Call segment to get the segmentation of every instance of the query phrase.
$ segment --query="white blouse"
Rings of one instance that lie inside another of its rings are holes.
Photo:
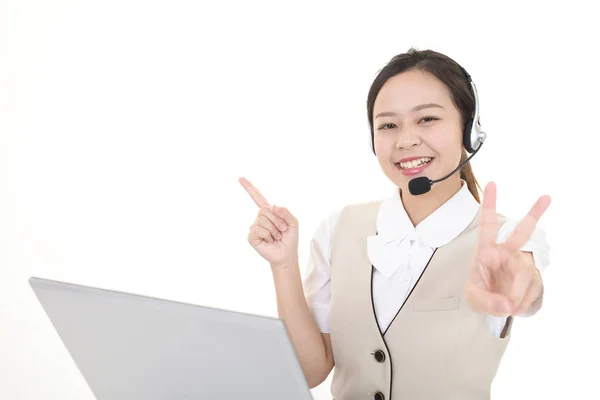
[[[375,311],[381,331],[385,331],[401,306],[432,255],[435,248],[442,246],[456,238],[472,221],[480,206],[468,189],[464,180],[461,189],[452,197],[415,227],[410,220],[401,201],[399,190],[394,190],[394,195],[382,201],[377,217],[376,225],[378,234],[367,237],[367,246],[368,256],[375,269],[373,280],[373,299]],[[338,210],[322,221],[311,240],[309,262],[303,281],[304,293],[313,316],[322,333],[329,333],[330,273],[331,243],[333,235],[341,210]],[[536,266],[541,273],[549,263],[549,248],[543,230],[537,227],[530,239],[520,250],[531,252]],[[500,227],[496,240],[498,244],[504,242],[519,222],[514,220],[508,220]],[[507,319],[490,315],[488,319],[488,325],[491,332],[499,338]]]

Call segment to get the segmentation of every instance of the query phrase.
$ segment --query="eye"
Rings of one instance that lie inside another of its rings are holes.
[[[387,124],[383,124],[378,128],[379,130],[386,129],[391,129],[395,127],[396,127],[396,125],[392,123],[385,123]]]
[[[420,120],[420,121],[429,120],[424,122],[429,122],[437,120],[439,120],[439,118],[428,116],[430,117],[425,117]]]

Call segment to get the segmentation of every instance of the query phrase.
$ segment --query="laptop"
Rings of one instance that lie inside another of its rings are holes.
[[[280,319],[160,299],[40,278],[31,277],[29,283],[48,317],[97,400],[198,400],[202,399],[313,400],[312,396],[284,324]]]

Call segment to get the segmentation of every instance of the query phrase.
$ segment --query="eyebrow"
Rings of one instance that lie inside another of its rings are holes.
[[[444,108],[442,106],[435,103],[426,103],[428,104],[423,104],[415,106],[411,111],[414,112],[419,111],[423,109],[436,107],[439,108]],[[388,112],[382,112],[376,115],[375,118],[376,119],[380,117],[390,116],[394,116],[398,113],[390,111],[386,111]]]

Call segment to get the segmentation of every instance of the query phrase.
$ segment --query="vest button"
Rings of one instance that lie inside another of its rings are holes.
[[[385,400],[385,399],[384,395],[380,392],[377,392],[374,397],[374,400]]]
[[[375,359],[379,362],[381,363],[385,361],[385,353],[381,350],[377,350],[374,354]]]

